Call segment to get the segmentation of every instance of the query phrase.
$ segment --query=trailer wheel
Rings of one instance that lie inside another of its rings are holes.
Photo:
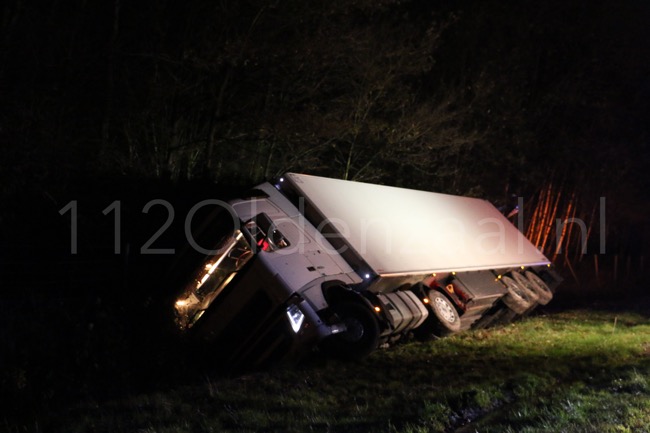
[[[501,280],[509,292],[503,297],[503,302],[509,309],[518,314],[524,314],[533,304],[533,302],[529,296],[528,291],[522,287],[511,278],[506,276],[501,279]]]
[[[461,325],[460,318],[457,311],[451,302],[441,293],[432,289],[428,295],[432,312],[433,312],[420,327],[416,328],[413,332],[415,337],[421,341],[430,340],[433,336],[442,337],[450,335],[459,332]]]
[[[553,298],[553,294],[548,285],[537,275],[531,271],[526,271],[525,276],[529,281],[534,290],[539,297],[538,303],[541,305],[545,305],[549,303]]]
[[[518,283],[520,287],[526,291],[529,296],[531,303],[539,302],[540,297],[537,292],[537,291],[529,279],[519,272],[512,272],[512,278]]]
[[[354,302],[342,302],[332,307],[335,312],[348,329],[344,332],[331,336],[323,341],[322,348],[330,355],[337,358],[347,360],[359,360],[367,356],[377,348],[379,339],[379,327],[378,322],[375,316],[368,307]]]

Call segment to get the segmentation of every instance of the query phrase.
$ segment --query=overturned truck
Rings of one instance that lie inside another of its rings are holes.
[[[367,355],[383,343],[391,343],[409,334],[424,339],[506,322],[550,301],[561,279],[544,256],[493,206],[485,200],[364,183],[289,173],[273,184],[264,183],[240,198],[224,204],[230,224],[224,224],[216,244],[176,298],[173,306],[177,330],[210,345],[220,360],[255,367],[271,362],[296,359],[317,348],[342,358],[357,359]]]

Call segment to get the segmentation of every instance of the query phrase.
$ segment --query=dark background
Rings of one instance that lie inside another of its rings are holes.
[[[568,279],[557,298],[579,303],[597,298],[631,300],[648,293],[646,273],[649,197],[650,6],[644,1],[452,1],[175,1],[35,2],[11,0],[3,4],[0,25],[0,266],[1,384],[5,406],[27,415],[56,407],[71,399],[111,395],[145,387],[173,375],[178,346],[160,336],[165,325],[158,309],[174,288],[172,266],[178,255],[141,255],[140,248],[164,224],[168,214],[161,205],[142,212],[151,199],[167,199],[174,208],[173,223],[151,247],[183,249],[183,221],[188,210],[202,198],[225,198],[259,182],[292,171],[487,198],[506,211],[522,196],[527,234],[550,256]],[[563,236],[562,253],[557,253],[555,221],[574,217],[583,221],[588,229],[587,250],[582,251],[578,229]],[[73,199],[77,204],[77,254],[71,254],[71,212],[60,212]],[[115,212],[106,210],[117,199],[120,203],[120,254],[115,254]]]

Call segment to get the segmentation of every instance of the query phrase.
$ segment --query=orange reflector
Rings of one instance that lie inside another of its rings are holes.
[[[446,287],[446,290],[450,293],[454,293],[454,288],[452,284],[448,284]]]
[[[423,301],[423,303],[428,304],[430,302],[429,298],[424,298]]]
[[[378,306],[375,306],[374,309],[376,312],[380,312],[381,310],[382,309]]]

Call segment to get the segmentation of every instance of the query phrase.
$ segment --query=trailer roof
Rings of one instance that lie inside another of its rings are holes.
[[[548,259],[533,245],[489,202],[479,199],[351,181],[290,173],[284,176],[284,182],[289,182],[298,195],[304,197],[324,220],[311,222],[322,227],[325,220],[335,227],[337,236],[370,266],[373,272],[383,276],[505,268],[519,266],[548,265]]]

